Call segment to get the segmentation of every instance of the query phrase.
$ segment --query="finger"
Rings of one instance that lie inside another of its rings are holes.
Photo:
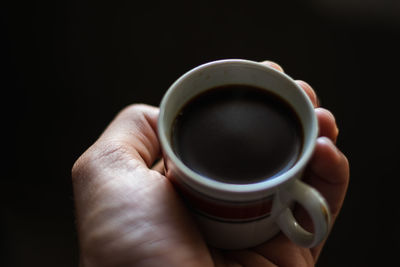
[[[308,180],[309,184],[321,192],[326,198],[331,207],[331,212],[335,213],[339,208],[338,204],[341,204],[343,198],[346,191],[349,180],[349,164],[345,155],[335,146],[331,140],[325,137],[318,138],[314,154],[311,160],[308,168],[310,173],[310,179]]]
[[[277,266],[314,266],[314,259],[311,254],[309,249],[298,246],[288,239],[284,234],[280,233],[272,239],[259,246],[255,247],[253,250],[264,257]],[[289,254],[291,256],[285,256]],[[284,252],[285,255],[281,254]]]
[[[318,138],[314,154],[306,171],[304,177],[304,181],[321,193],[327,201],[333,218],[337,216],[342,205],[349,181],[349,164],[347,158],[340,152],[329,138],[323,137]]]
[[[283,68],[278,64],[272,61],[266,60],[264,61],[261,62],[261,63],[268,66],[273,68],[281,72],[284,72]]]
[[[160,148],[157,136],[157,128],[158,108],[141,104],[135,104],[128,107],[121,111],[106,129],[97,142],[101,144],[105,144],[111,147],[111,149],[116,149],[112,144],[116,144],[117,150],[120,146],[124,146],[124,149],[128,149],[132,156],[149,167],[153,165],[153,163],[159,156],[160,152]]]
[[[315,111],[318,120],[319,128],[319,136],[323,137],[321,136],[327,137],[333,141],[335,144],[337,139],[339,132],[334,115],[328,110],[323,108],[316,108]]]
[[[143,105],[132,105],[121,111],[106,129],[100,137],[75,163],[72,169],[72,180],[74,185],[75,201],[83,207],[89,206],[89,199],[93,198],[105,184],[116,178],[126,177],[125,172],[132,174],[140,173],[134,177],[142,177],[143,170],[139,170],[137,166],[142,165],[147,168],[158,156],[159,146],[156,133],[156,124],[158,113],[158,109],[154,107]],[[115,175],[116,172],[110,176],[109,168],[117,169],[125,175]],[[128,181],[133,181],[133,178]],[[84,205],[80,204],[87,203]]]
[[[331,140],[325,137],[318,138],[316,148],[313,157],[305,174],[305,182],[312,186],[324,196],[329,205],[332,217],[332,225],[338,215],[343,203],[349,181],[349,164],[347,159],[336,147]],[[307,229],[312,229],[312,222],[304,209],[300,208],[295,210],[295,216],[303,227]],[[323,245],[321,244],[311,250],[311,251],[315,259],[317,258]]]
[[[295,82],[303,89],[310,99],[314,106],[314,107],[318,107],[319,105],[319,100],[315,92],[311,86],[307,83],[301,80],[296,80]]]
[[[231,266],[255,266],[272,267],[276,267],[276,265],[268,259],[262,255],[261,255],[255,251],[251,250],[235,250],[231,251],[227,250],[229,251],[224,251],[223,254],[225,258],[225,262],[226,264],[228,259],[231,263],[235,263],[237,264]]]

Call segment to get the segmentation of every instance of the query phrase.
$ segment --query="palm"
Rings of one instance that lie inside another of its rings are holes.
[[[215,266],[224,266],[237,262],[247,266],[272,266],[272,262],[280,262],[280,248],[284,249],[290,255],[297,255],[293,258],[281,257],[285,260],[293,260],[297,262],[312,263],[313,259],[310,251],[295,246],[282,235],[278,236],[270,242],[251,250],[229,252],[207,247],[185,208],[179,200],[173,188],[165,176],[156,171],[145,168],[135,160],[130,160],[126,162],[122,161],[110,168],[116,168],[111,172],[115,180],[105,175],[101,178],[109,181],[102,186],[101,197],[95,198],[89,207],[96,207],[96,209],[86,210],[86,221],[82,224],[91,226],[86,229],[81,229],[81,244],[92,248],[94,244],[100,244],[92,254],[93,258],[86,258],[88,263],[93,261],[104,263],[109,262],[108,266],[118,266],[124,264],[145,265],[148,260],[155,261],[154,255],[158,255],[161,262],[154,262],[154,266]],[[123,158],[125,152],[113,151],[121,155],[108,154],[110,164],[114,157]]]

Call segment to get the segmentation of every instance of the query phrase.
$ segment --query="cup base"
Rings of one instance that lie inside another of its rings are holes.
[[[206,241],[210,246],[222,249],[233,250],[243,249],[259,245],[270,239],[280,232],[280,229],[271,216],[250,221],[242,222],[232,222],[218,221],[200,214],[194,214],[195,218],[200,229],[203,234]]]

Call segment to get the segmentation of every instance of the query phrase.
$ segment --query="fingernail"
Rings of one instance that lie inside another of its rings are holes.
[[[333,114],[333,113],[328,110],[326,110],[331,117],[334,123],[334,127],[335,127],[334,131],[335,131],[331,140],[335,146],[339,133],[339,129],[336,122],[336,118]]]
[[[333,139],[334,144],[336,144],[338,137],[339,133],[339,129],[340,128],[336,127],[336,132],[334,140]]]
[[[283,68],[278,64],[274,62],[269,60],[264,60],[266,61],[263,61],[260,63],[270,65],[271,67],[278,70],[279,71],[284,72]]]
[[[317,104],[316,102],[318,108],[319,107],[321,106],[321,101],[319,97],[317,96],[316,95],[316,100]]]

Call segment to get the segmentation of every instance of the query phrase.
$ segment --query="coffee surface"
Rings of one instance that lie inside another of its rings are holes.
[[[206,91],[195,97],[184,106],[175,119],[172,131],[172,142],[174,151],[186,166],[205,177],[227,183],[240,184],[254,183],[274,177],[287,170],[296,162],[302,146],[303,135],[301,126],[297,115],[287,102],[276,95],[260,88],[244,85],[226,85]]]

